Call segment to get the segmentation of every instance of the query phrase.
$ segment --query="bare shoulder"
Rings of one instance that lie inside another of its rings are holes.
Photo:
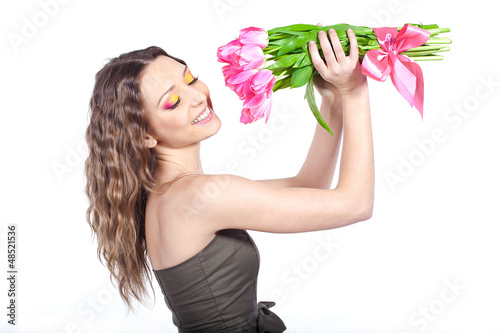
[[[184,261],[197,253],[213,239],[215,232],[208,223],[204,223],[203,215],[194,213],[193,207],[203,208],[197,202],[201,188],[208,183],[209,177],[202,176],[186,177],[176,182],[163,194],[153,194],[149,196],[146,209],[146,235],[149,257],[154,268],[159,269],[174,266]]]
[[[227,184],[232,175],[216,175],[204,174],[193,176],[185,177],[173,183],[169,189],[164,193],[160,195],[152,195],[148,202],[148,209],[151,214],[155,214],[158,221],[161,221],[162,227],[171,223],[188,227],[195,223],[200,223],[204,220],[204,214],[209,205],[218,195]],[[201,226],[199,224],[195,226],[198,231]]]
[[[204,175],[192,177],[184,183],[184,187],[176,191],[174,207],[184,223],[204,232],[212,232],[223,229],[235,228],[279,233],[313,231],[330,229],[343,226],[369,218],[364,213],[364,207],[357,207],[355,198],[335,190],[307,188],[293,188],[274,186],[236,175],[224,174]]]

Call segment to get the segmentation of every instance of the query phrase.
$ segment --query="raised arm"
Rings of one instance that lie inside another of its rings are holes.
[[[313,63],[322,77],[327,81],[333,83],[339,90],[342,96],[344,123],[344,134],[342,150],[342,157],[339,170],[339,179],[336,189],[371,206],[370,212],[373,208],[374,194],[374,157],[368,87],[366,77],[361,72],[360,68],[357,41],[354,33],[351,29],[347,30],[351,47],[349,56],[345,56],[335,30],[330,28],[329,34],[332,41],[333,50],[324,31],[319,33],[319,39],[327,64],[320,58],[315,42],[309,45]]]
[[[303,164],[297,175],[293,177],[274,179],[256,180],[269,185],[285,187],[304,187],[330,189],[338,160],[343,127],[342,102],[342,98],[338,89],[332,84],[326,81],[320,76],[314,76],[314,85],[321,97],[321,105],[319,109],[320,114],[334,134],[333,138],[321,125],[316,124],[315,132],[307,155]]]
[[[207,175],[194,178],[191,188],[194,192],[180,199],[179,206],[191,207],[191,223],[199,223],[200,228],[213,231],[232,228],[281,233],[331,229],[344,226],[371,218],[373,209],[374,191],[374,172],[373,149],[368,89],[365,76],[361,74],[358,58],[356,39],[353,32],[349,30],[349,36],[352,52],[347,58],[344,54],[339,41],[334,32],[330,32],[333,48],[324,33],[319,35],[321,45],[326,58],[326,63],[320,58],[315,45],[309,45],[313,63],[323,78],[337,87],[342,96],[344,134],[338,184],[334,189],[321,189],[300,187],[292,188],[271,186],[235,175]],[[193,204],[194,200],[205,203],[197,208]]]
[[[343,125],[342,98],[340,93],[334,85],[326,81],[318,75],[314,80],[316,88],[322,97],[321,101],[320,112],[323,118],[334,134],[333,138],[321,125],[317,124],[312,142],[305,160],[301,168],[296,177],[296,183],[298,187],[307,187],[325,189],[330,189],[335,171],[340,150],[340,145],[342,138]]]
[[[336,87],[319,77],[315,77],[315,85],[317,89],[322,97],[321,105],[319,110],[323,118],[334,134],[334,137],[318,124],[316,126],[314,135],[306,158],[300,170],[296,176],[285,178],[257,180],[259,182],[269,185],[283,187],[302,187],[326,189],[330,189],[340,151],[340,144],[342,136],[342,107],[341,96]]]

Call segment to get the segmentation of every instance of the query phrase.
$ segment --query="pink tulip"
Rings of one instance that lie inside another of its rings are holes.
[[[254,94],[258,95],[259,94],[267,94],[266,98],[270,98],[276,79],[271,70],[264,69],[261,70],[253,76],[250,88]]]
[[[235,53],[240,50],[242,46],[237,39],[236,39],[223,46],[219,47],[217,53],[218,61],[220,62],[233,63],[235,60]]]
[[[259,69],[265,61],[263,50],[268,44],[268,33],[263,29],[254,27],[250,27],[240,31],[240,35],[238,39],[232,41],[225,45],[218,48],[217,55],[219,62],[228,63],[222,69],[226,85],[238,95],[240,99],[244,101],[243,109],[240,118],[240,122],[247,124],[262,118],[265,116],[267,124],[272,104],[272,92],[276,79],[271,70],[263,69]]]
[[[257,68],[263,64],[265,60],[264,54],[261,48],[257,46],[242,46],[241,49],[235,51],[236,59],[237,64],[243,69],[246,70],[253,69]]]
[[[234,84],[230,82],[235,76],[240,74],[242,71],[241,69],[234,67],[230,65],[227,65],[222,68],[222,70],[225,80],[225,85],[231,89],[232,90],[234,90]]]
[[[229,85],[232,90],[236,92],[241,99],[245,99],[248,95],[252,94],[251,87],[252,78],[258,73],[258,70],[252,69],[253,70],[242,71],[230,78],[228,80],[226,85]]]
[[[260,95],[254,95],[248,96],[244,103],[241,118],[240,116],[240,121],[246,124],[260,119],[265,115],[266,117],[265,123],[267,123],[269,116],[272,104],[272,98],[266,98],[265,94]]]
[[[250,88],[251,80],[247,80],[249,81],[245,81],[237,85],[235,85],[233,91],[239,96],[240,100],[245,100],[248,96],[253,95],[253,94]]]
[[[241,45],[253,45],[258,46],[262,49],[268,46],[268,34],[266,30],[259,28],[254,27],[250,27],[245,29],[240,30],[239,40]]]
[[[222,68],[223,75],[225,79],[226,85],[227,85],[229,79],[233,77],[241,72],[241,70],[230,65],[227,65]]]
[[[240,70],[240,72],[229,79],[228,82],[231,84],[236,85],[240,84],[245,81],[250,80],[251,82],[252,77],[258,73],[258,69],[253,69],[249,70]]]
[[[241,123],[248,124],[257,120],[259,119],[255,119],[253,115],[250,113],[250,109],[246,108],[244,108],[241,113],[240,120]]]

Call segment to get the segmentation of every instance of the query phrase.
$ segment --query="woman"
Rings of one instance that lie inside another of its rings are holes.
[[[276,233],[291,233],[332,229],[369,219],[372,215],[374,196],[374,168],[371,124],[367,82],[360,70],[356,37],[352,29],[348,31],[352,52],[345,56],[335,30],[329,30],[330,42],[326,33],[320,31],[319,40],[326,60],[321,59],[315,43],[310,41],[309,49],[313,63],[321,76],[314,81],[322,99],[320,111],[336,135],[334,139],[318,124],[305,164],[295,177],[254,181],[236,175],[208,175],[203,173],[200,157],[200,142],[217,133],[221,124],[213,109],[208,88],[205,84],[193,76],[185,62],[169,55],[157,47],[131,52],[113,59],[98,72],[90,104],[91,118],[86,135],[90,153],[85,166],[87,178],[86,192],[90,201],[86,219],[97,236],[99,259],[104,258],[113,278],[118,280],[120,295],[130,309],[132,298],[141,301],[146,294],[145,277],[152,283],[149,262],[180,332],[283,332],[286,327],[279,317],[268,309],[275,303],[256,301],[256,284],[259,265],[259,253],[246,229]],[[338,183],[335,189],[330,189],[339,150],[342,128],[344,135]]]

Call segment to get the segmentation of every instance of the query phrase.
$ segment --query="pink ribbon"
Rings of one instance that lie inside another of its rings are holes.
[[[401,95],[407,100],[410,105],[415,107],[420,113],[423,120],[424,84],[422,71],[419,65],[410,58],[404,55],[398,54],[412,48],[420,46],[426,42],[430,36],[429,32],[420,28],[407,24],[398,32],[397,28],[372,28],[382,49],[372,50],[368,51],[363,60],[361,70],[363,74],[378,81],[385,81],[389,75],[394,85]]]

